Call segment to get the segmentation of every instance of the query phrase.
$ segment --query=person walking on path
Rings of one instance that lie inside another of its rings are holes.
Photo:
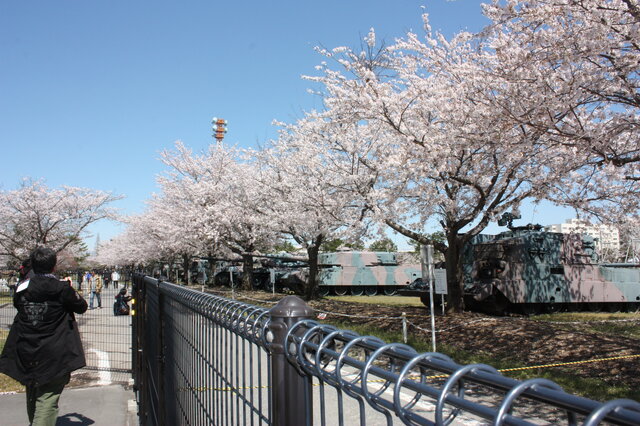
[[[82,286],[84,279],[84,274],[80,271],[79,270],[76,274],[77,284],[77,290],[82,296]]]
[[[115,289],[117,289],[119,285],[120,274],[115,270],[114,270],[111,275],[111,280]]]
[[[103,281],[104,285],[104,288],[107,289],[109,288],[110,279],[110,275],[107,271],[103,271],[102,274]]]
[[[85,291],[89,292],[86,294],[90,294],[91,290],[90,286],[91,284],[92,276],[90,271],[87,271],[83,276],[82,283],[80,286],[79,291],[81,295],[84,295],[83,291]]]
[[[93,309],[94,296],[97,300],[97,308],[102,308],[101,303],[101,293],[103,286],[102,277],[97,273],[92,273],[92,277],[90,281],[90,290],[91,292],[89,305],[89,309]]]
[[[59,280],[52,274],[57,262],[57,257],[54,251],[45,247],[39,247],[32,252],[30,258],[34,275],[18,285],[12,302],[18,311],[10,330],[0,358],[0,371],[26,386],[27,410],[29,421],[32,426],[54,426],[58,415],[58,402],[65,385],[69,382],[71,372],[85,366],[86,362],[78,328],[74,313],[81,314],[87,311],[87,303],[72,287],[69,282]]]

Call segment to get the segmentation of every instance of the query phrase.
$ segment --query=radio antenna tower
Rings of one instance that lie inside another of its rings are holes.
[[[213,136],[217,141],[219,145],[227,132],[227,120],[220,118],[212,117],[212,128]]]

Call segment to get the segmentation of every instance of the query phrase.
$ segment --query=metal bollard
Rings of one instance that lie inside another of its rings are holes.
[[[289,328],[299,321],[312,318],[313,310],[303,300],[296,296],[287,296],[278,302],[269,312],[271,320],[268,326],[268,339],[272,356],[272,389],[271,396],[273,411],[273,426],[289,426],[312,425],[311,379],[300,374],[296,367],[287,360],[285,354],[285,339]]]

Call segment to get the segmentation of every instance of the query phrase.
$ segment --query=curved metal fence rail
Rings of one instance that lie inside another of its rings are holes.
[[[447,424],[463,413],[468,413],[493,422],[492,424],[525,425],[548,423],[551,417],[553,424],[577,424],[578,419],[586,425],[598,424],[603,419],[615,424],[640,424],[640,403],[629,400],[616,400],[605,404],[565,393],[560,386],[546,379],[533,379],[524,382],[505,377],[488,364],[459,365],[445,355],[437,353],[418,353],[411,347],[398,343],[386,343],[375,337],[358,335],[348,330],[342,330],[310,320],[297,322],[287,333],[287,357],[307,374],[318,378],[321,384],[339,388],[384,414],[390,423],[394,414],[406,424]],[[535,404],[535,415],[528,419],[514,415],[520,404],[524,404],[531,413],[531,404]],[[433,411],[417,409],[424,402],[435,407]]]
[[[359,424],[380,425],[403,424],[415,425],[480,423],[497,425],[566,424],[594,425],[606,420],[609,424],[640,425],[640,403],[628,399],[601,403],[565,393],[556,383],[541,378],[522,382],[503,376],[489,365],[459,365],[445,355],[437,353],[418,353],[411,347],[398,343],[386,343],[376,337],[360,335],[312,320],[313,311],[299,298],[289,295],[269,310],[192,290],[139,275],[135,278],[136,314],[134,318],[135,382],[140,408],[140,424],[241,425],[267,424],[282,425],[344,425]]]

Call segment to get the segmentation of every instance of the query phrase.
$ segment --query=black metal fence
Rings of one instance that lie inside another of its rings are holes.
[[[129,385],[131,378],[131,363],[132,359],[131,338],[131,317],[126,315],[115,316],[113,312],[113,304],[117,293],[122,286],[129,287],[130,283],[120,282],[120,286],[116,289],[112,284],[104,288],[100,294],[100,303],[94,297],[93,308],[81,315],[76,315],[87,362],[86,367],[72,374],[72,384],[76,385],[89,384],[95,385],[118,384]],[[0,286],[0,332],[5,338],[17,312],[12,303],[12,293],[8,287]],[[91,295],[84,289],[79,292],[89,303]],[[77,281],[72,284],[77,288]]]
[[[388,344],[374,337],[360,335],[311,320],[313,311],[298,297],[288,295],[270,310],[203,293],[138,275],[133,282],[137,309],[134,317],[134,380],[139,402],[140,424],[145,425],[338,425],[443,424],[486,423],[514,425],[580,423],[593,426],[604,420],[613,424],[640,425],[640,403],[628,399],[602,403],[567,394],[555,383],[540,378],[523,382],[505,377],[488,365],[460,365],[444,355],[436,353],[419,354],[409,346],[397,343]]]
[[[266,311],[214,297],[178,286],[140,277],[134,284],[135,305],[134,320],[134,385],[138,392],[140,423],[146,425],[219,425],[270,424],[269,385],[270,358],[261,339],[263,326],[266,322]]]
[[[123,285],[122,281],[119,289],[111,285],[103,289],[100,295],[101,301],[99,306],[97,300],[93,300],[93,307],[82,315],[76,315],[88,365],[83,369],[74,374],[75,379],[100,385],[114,383],[129,384],[131,378],[132,348],[131,344],[132,318],[128,315],[114,315],[113,307],[116,295]],[[90,302],[90,296],[85,290],[84,296]]]

